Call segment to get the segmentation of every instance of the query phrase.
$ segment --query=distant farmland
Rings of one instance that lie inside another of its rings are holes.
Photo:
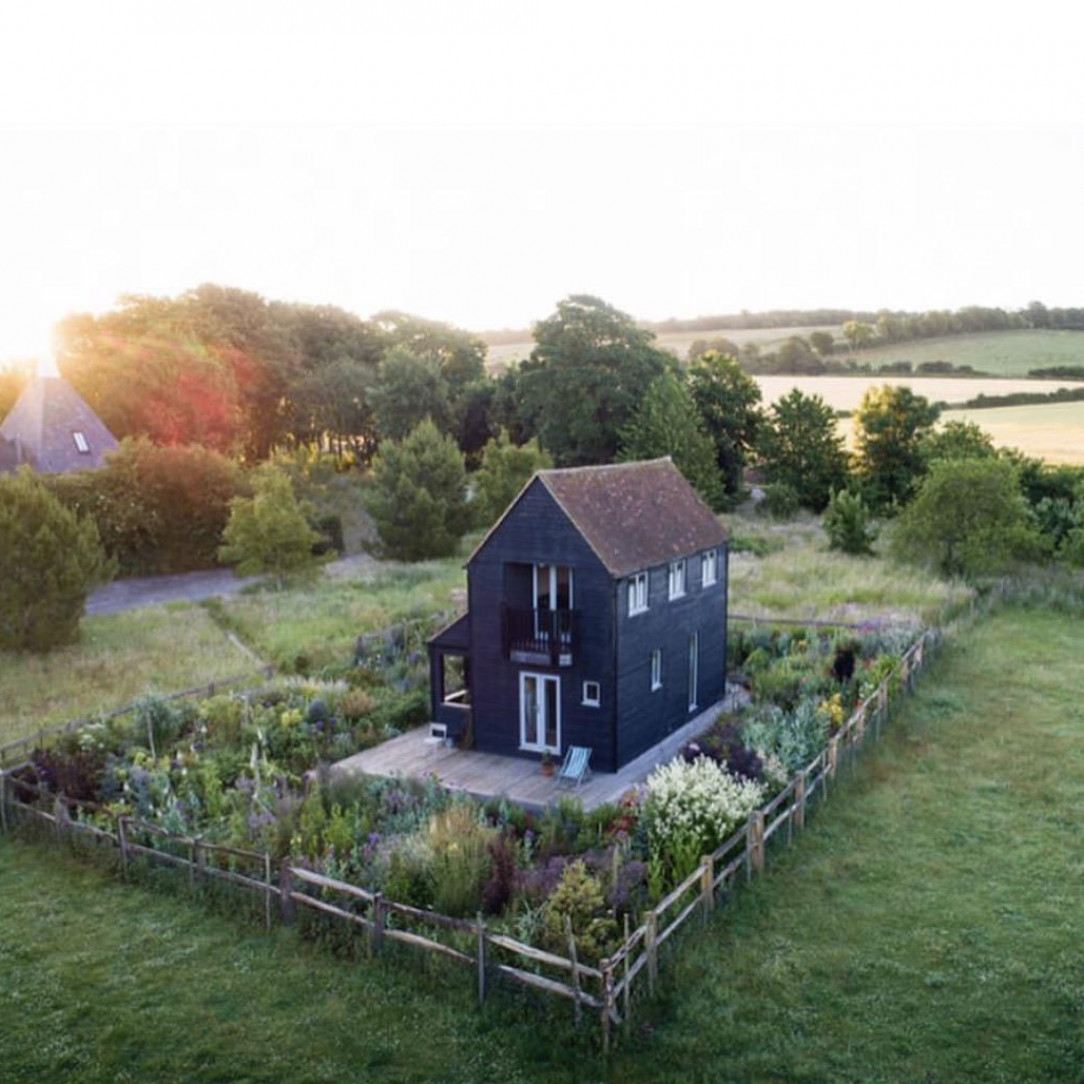
[[[942,415],[943,420],[959,420],[975,422],[988,432],[997,445],[1017,448],[1029,455],[1054,463],[1084,465],[1084,402],[997,408],[975,411],[949,411]]]

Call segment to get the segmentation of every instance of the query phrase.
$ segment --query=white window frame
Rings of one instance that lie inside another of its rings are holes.
[[[628,612],[630,617],[647,611],[649,607],[648,601],[649,597],[649,579],[648,572],[644,571],[633,575],[628,582]]]
[[[690,714],[698,710],[699,662],[699,632],[690,635],[688,647],[688,671],[687,675],[688,681],[688,710]]]
[[[717,550],[712,549],[705,552],[702,556],[701,565],[702,585],[703,587],[715,585],[717,582]]]
[[[520,750],[558,754],[561,747],[561,685],[559,676],[524,671],[520,673]],[[545,743],[545,718],[540,716],[538,732],[538,741],[531,743],[526,742],[527,718],[528,708],[526,690],[528,678],[536,681],[536,703],[540,708],[546,701],[546,686],[552,684],[555,689],[554,699],[555,711],[554,727],[556,740],[551,746]]]
[[[583,706],[599,707],[601,703],[601,684],[597,681],[584,680],[582,688],[582,698],[581,702]],[[593,686],[594,688],[594,696],[590,696],[588,690]]]
[[[686,594],[687,580],[687,570],[685,558],[670,563],[669,567],[668,588],[668,595],[670,600],[675,600],[682,597]]]
[[[653,649],[651,655],[651,664],[650,685],[651,691],[656,691],[662,688],[663,682],[662,659],[662,649]]]
[[[72,438],[79,454],[90,454],[90,447],[83,431],[72,431]]]

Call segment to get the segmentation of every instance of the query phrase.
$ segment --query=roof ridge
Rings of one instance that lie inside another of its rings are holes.
[[[672,463],[671,455],[667,455],[648,460],[637,460],[604,464],[589,464],[572,467],[554,468],[545,468],[537,471],[536,475],[545,476],[565,474],[610,471],[634,468],[663,463]]]

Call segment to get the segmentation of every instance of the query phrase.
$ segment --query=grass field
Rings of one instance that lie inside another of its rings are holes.
[[[40,727],[121,706],[146,692],[170,692],[251,671],[253,662],[234,646],[206,612],[194,605],[181,603],[83,619],[80,642],[43,656],[8,652],[0,653],[0,742],[17,738]]]
[[[457,607],[455,592],[465,590],[466,581],[461,556],[444,560],[401,566],[372,562],[340,574],[325,573],[314,585],[276,591],[262,589],[209,602],[221,617],[263,659],[287,671],[317,669],[350,661],[358,634],[414,618],[426,618]]]
[[[874,752],[836,790],[795,846],[770,863],[770,873],[716,914],[707,932],[683,938],[664,962],[661,999],[637,1009],[633,1031],[607,1067],[591,1041],[531,1001],[508,994],[494,999],[483,1015],[473,1007],[470,976],[443,968],[336,960],[282,932],[266,937],[184,901],[118,882],[53,851],[0,840],[0,872],[6,902],[0,913],[0,1057],[10,1080],[172,1080],[703,1081],[1076,1081],[1084,1077],[1084,872],[1077,838],[1084,801],[1084,735],[1077,707],[1084,683],[1076,617],[1012,610],[981,624],[934,666]]]
[[[997,445],[1018,448],[1027,454],[1054,463],[1084,465],[1084,402],[997,408],[978,411],[948,411],[943,416],[943,420],[960,420],[974,422],[988,432]]]
[[[1025,376],[1030,369],[1066,365],[1084,365],[1084,332],[1038,329],[1026,329],[933,338],[867,349],[855,355],[858,360],[875,366],[905,360],[916,366],[926,362],[946,361],[958,365],[970,365],[976,370],[1002,376]]]

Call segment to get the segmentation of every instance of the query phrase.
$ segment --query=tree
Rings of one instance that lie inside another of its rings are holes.
[[[313,547],[322,537],[310,527],[305,509],[297,501],[288,475],[276,466],[264,465],[255,472],[253,497],[235,497],[231,502],[230,518],[223,533],[223,544],[219,551],[222,562],[236,565],[236,573],[243,575],[270,574],[280,589],[287,577],[311,570],[315,566]]]
[[[724,491],[716,462],[715,447],[704,429],[694,401],[684,384],[673,373],[666,373],[652,383],[640,407],[622,434],[621,459],[627,461],[670,456],[677,467],[709,506],[717,509],[722,504]]]
[[[95,523],[88,517],[80,518],[64,506],[28,467],[0,479],[0,649],[27,649],[39,653],[76,640],[87,597],[92,588],[111,579],[116,569],[102,548]]]
[[[843,324],[842,333],[845,338],[853,349],[858,349],[869,344],[874,338],[874,329],[870,324],[855,320],[850,320]]]
[[[799,388],[794,389],[770,407],[767,419],[759,434],[757,445],[758,458],[771,482],[787,484],[795,490],[802,505],[818,512],[826,507],[833,491],[843,486],[847,473],[847,455],[834,412],[820,396],[804,394]]]
[[[442,432],[448,432],[451,421],[451,406],[449,388],[438,363],[432,359],[415,355],[403,347],[394,347],[385,357],[380,364],[371,396],[381,436],[401,441],[428,416]]]
[[[703,423],[704,430],[714,445],[716,466],[722,478],[726,494],[732,498],[740,492],[743,469],[762,420],[760,408],[761,396],[759,385],[741,367],[734,357],[708,352],[689,367],[689,390]]]
[[[517,381],[524,416],[532,419],[542,446],[563,466],[612,462],[620,445],[620,431],[628,424],[653,380],[675,364],[673,357],[656,347],[654,334],[637,326],[631,317],[591,295],[573,295],[558,303],[557,312],[534,326],[535,347],[529,359],[522,363]]]
[[[924,443],[938,416],[938,408],[905,386],[884,385],[866,390],[855,418],[859,470],[864,477],[871,501],[877,509],[906,504],[925,468]]]
[[[972,460],[945,460],[933,462],[912,503],[901,513],[893,540],[893,548],[898,557],[919,564],[926,564],[947,575],[976,576],[1004,572],[1016,562],[1040,557],[1044,550],[1043,542],[1032,524],[1013,464],[1001,459]]]
[[[938,429],[926,434],[922,442],[922,452],[927,461],[931,462],[936,460],[993,458],[997,456],[997,452],[989,435],[975,423],[960,421],[948,421]]]
[[[472,509],[475,521],[479,526],[488,527],[500,516],[535,472],[552,466],[551,457],[540,449],[536,439],[518,447],[512,443],[506,430],[501,430],[498,436],[487,443],[483,452],[481,468],[474,476],[475,494]]]
[[[455,553],[459,540],[469,525],[469,509],[466,502],[466,475],[463,456],[453,440],[441,434],[432,420],[427,419],[418,425],[401,441],[388,440],[383,443],[373,465],[373,485],[367,504],[377,529],[383,554],[391,558],[410,561],[447,556]]]
[[[824,516],[823,524],[829,539],[829,548],[853,555],[866,555],[872,553],[872,545],[876,538],[876,533],[869,524],[869,511],[860,495],[846,490],[840,490],[833,493]]]
[[[834,337],[830,332],[822,331],[815,331],[809,334],[809,342],[812,348],[823,358],[830,356],[833,352],[834,348]]]

